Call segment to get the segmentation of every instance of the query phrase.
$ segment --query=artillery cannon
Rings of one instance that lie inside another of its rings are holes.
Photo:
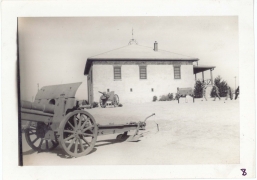
[[[23,128],[25,133],[25,137],[27,142],[31,148],[37,151],[50,151],[57,147],[59,143],[66,153],[74,157],[79,157],[88,154],[93,148],[97,140],[97,136],[120,133],[117,137],[118,140],[123,140],[136,141],[142,136],[138,134],[139,130],[145,130],[146,122],[133,122],[125,124],[109,125],[101,125],[97,124],[93,116],[88,112],[83,110],[79,110],[79,107],[75,97],[76,92],[81,83],[73,83],[71,84],[55,85],[42,87],[36,95],[34,102],[22,101],[20,110],[21,114],[21,120],[28,122]],[[126,134],[131,130],[136,130],[133,135],[129,136]]]
[[[107,104],[107,102],[111,102],[111,105],[115,105],[113,106],[115,107],[119,105],[119,96],[116,94],[114,94],[114,91],[108,92],[109,93],[104,92],[100,92],[100,91],[98,92],[102,94],[100,98],[99,103],[102,108],[105,108]]]
[[[179,88],[178,86],[177,91],[177,97],[176,97],[178,101],[178,104],[181,97],[186,97],[188,95],[192,97],[193,98],[193,102],[194,102],[194,98],[195,98],[194,94],[193,89],[189,87],[190,88]]]

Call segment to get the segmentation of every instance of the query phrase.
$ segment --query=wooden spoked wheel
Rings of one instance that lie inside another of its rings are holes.
[[[46,123],[38,122],[28,122],[27,127],[25,130],[25,137],[28,144],[33,150],[41,152],[47,152],[52,150],[57,147],[59,143],[55,137],[54,133],[51,129],[50,126],[45,124]]]
[[[114,105],[115,107],[119,105],[119,97],[116,93],[114,96]]]
[[[102,98],[103,96],[103,94],[100,98],[99,103],[102,108],[105,108],[107,104],[107,100]]]
[[[72,112],[67,115],[66,116],[64,120],[60,123],[59,130],[59,141],[61,145],[61,146],[69,156],[78,157],[83,156],[91,152],[96,142],[97,138],[97,131],[98,129],[95,121],[92,115],[85,111],[78,110]]]

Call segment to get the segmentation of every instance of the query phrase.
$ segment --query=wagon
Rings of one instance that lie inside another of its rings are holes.
[[[20,114],[21,112],[21,120],[28,122],[21,128],[23,128],[28,145],[33,149],[40,152],[45,151],[51,151],[59,145],[69,155],[75,157],[83,156],[89,153],[94,147],[98,136],[110,134],[117,134],[117,140],[124,141],[122,140],[137,141],[141,136],[138,130],[145,130],[146,120],[141,122],[131,122],[124,124],[101,125],[97,123],[93,116],[89,112],[79,109],[78,102],[75,98],[76,91],[81,84],[81,82],[77,83],[67,84],[48,86],[42,87],[38,92],[35,98],[34,102],[21,101]],[[134,134],[129,136],[127,132],[131,130],[135,130]]]

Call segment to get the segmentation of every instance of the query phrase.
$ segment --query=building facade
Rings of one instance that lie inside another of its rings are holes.
[[[107,92],[114,91],[120,97],[120,103],[126,103],[130,102],[134,103],[147,102],[151,102],[156,95],[159,100],[160,96],[170,93],[176,93],[178,88],[186,88],[190,87],[193,88],[195,83],[195,79],[194,75],[195,67],[193,63],[198,61],[198,59],[181,55],[166,51],[158,50],[158,45],[155,41],[153,48],[149,47],[141,46],[136,43],[131,43],[127,46],[95,56],[88,58],[86,64],[84,73],[87,77],[88,91],[88,97],[89,103],[98,102],[101,95],[98,91]]]

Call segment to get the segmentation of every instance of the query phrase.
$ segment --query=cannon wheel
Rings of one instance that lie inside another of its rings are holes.
[[[97,131],[98,129],[95,121],[92,115],[85,111],[76,110],[67,114],[60,124],[59,127],[59,141],[61,146],[69,156],[78,157],[83,156],[91,152],[96,142],[97,138]]]
[[[100,97],[99,103],[102,108],[105,108],[107,104],[107,100],[104,100],[102,99],[103,95]]]
[[[119,97],[116,93],[114,96],[114,105],[115,107],[119,105]]]
[[[56,138],[54,141],[53,139],[47,138],[45,137],[46,133],[51,131],[51,132],[54,136],[54,132],[48,128],[50,128],[50,127],[44,123],[40,122],[27,122],[26,126],[28,127],[25,130],[25,137],[28,144],[33,150],[41,152],[48,152],[52,150],[58,146],[59,144]]]

